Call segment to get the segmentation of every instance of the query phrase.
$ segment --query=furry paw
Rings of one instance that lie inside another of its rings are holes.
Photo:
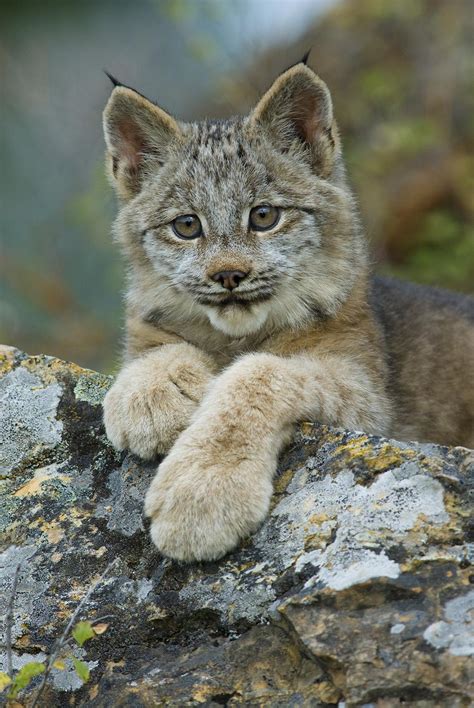
[[[127,449],[144,459],[151,459],[168,451],[182,430],[186,428],[212,376],[210,365],[206,357],[189,345],[170,345],[141,357],[124,367],[106,396],[103,404],[106,433],[113,446],[120,450]]]
[[[267,515],[272,493],[272,479],[275,463],[271,458],[240,459],[234,458],[229,447],[222,456],[211,440],[193,441],[190,427],[178,440],[167,458],[162,462],[146,496],[144,513],[151,518],[151,537],[160,552],[167,556],[184,561],[211,560],[219,558],[237,546],[240,540],[255,532]]]

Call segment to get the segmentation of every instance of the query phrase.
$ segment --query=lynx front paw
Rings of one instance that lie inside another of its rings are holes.
[[[194,411],[199,403],[212,374],[205,361],[187,360],[181,356],[178,360],[175,350],[179,345],[168,347],[174,351],[162,351],[154,352],[134,361],[122,370],[103,401],[104,421],[108,438],[118,450],[128,449],[144,459],[151,459],[168,451],[182,430],[186,428]]]
[[[187,430],[178,441],[168,456],[162,463],[147,493],[144,512],[151,518],[151,536],[155,544],[164,555],[183,561],[210,560],[219,558],[237,546],[239,541],[253,533],[261,524],[268,512],[272,491],[273,464],[271,460],[255,459],[233,460],[228,450],[224,460],[209,440],[203,445],[193,445]]]

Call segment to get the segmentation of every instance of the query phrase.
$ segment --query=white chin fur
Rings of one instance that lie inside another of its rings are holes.
[[[253,306],[249,309],[245,309],[236,305],[226,307],[221,309],[213,308],[206,308],[206,313],[212,326],[216,329],[230,336],[237,337],[242,337],[256,332],[263,326],[268,316],[269,308],[265,303]]]

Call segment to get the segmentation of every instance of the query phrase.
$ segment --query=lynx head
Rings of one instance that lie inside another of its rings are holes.
[[[114,88],[103,116],[111,178],[122,202],[115,230],[130,266],[130,298],[140,305],[144,317],[154,307],[182,321],[184,316],[207,318],[214,328],[231,337],[244,337],[265,328],[297,327],[316,317],[333,316],[350,291],[364,263],[364,250],[354,214],[352,196],[345,184],[339,140],[329,91],[321,79],[302,62],[282,74],[246,118],[183,124],[132,89],[119,85]]]

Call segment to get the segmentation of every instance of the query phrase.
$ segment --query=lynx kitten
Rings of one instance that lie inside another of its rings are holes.
[[[111,178],[121,201],[114,231],[128,265],[126,362],[103,403],[107,435],[118,450],[127,448],[146,460],[167,453],[146,495],[145,510],[151,518],[151,536],[162,553],[186,561],[219,558],[257,528],[268,512],[278,455],[297,421],[306,419],[398,438],[473,446],[474,395],[472,377],[474,338],[472,300],[440,291],[370,277],[366,244],[352,194],[346,182],[340,142],[328,87],[302,62],[280,75],[248,117],[184,124],[130,88],[117,84],[104,111],[104,124]]]

